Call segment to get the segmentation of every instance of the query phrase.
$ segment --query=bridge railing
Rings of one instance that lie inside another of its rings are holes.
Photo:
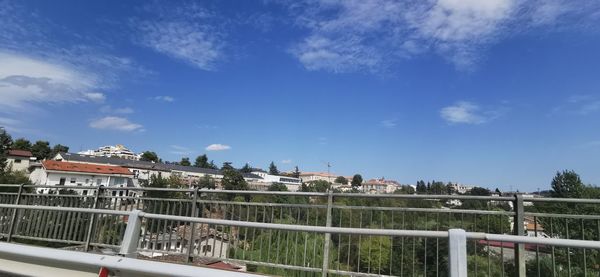
[[[422,268],[408,267],[395,271],[392,265],[399,262],[394,257],[404,257],[404,253],[394,255],[395,250],[405,251],[393,247],[395,240],[436,240],[446,246],[443,251],[438,250],[436,254],[446,261],[438,273],[443,276],[495,276],[500,273],[496,268],[480,269],[479,273],[472,268],[479,262],[469,251],[469,241],[482,241],[498,243],[513,243],[530,244],[535,246],[564,248],[599,252],[600,242],[566,239],[546,238],[467,232],[461,229],[452,229],[445,231],[375,229],[314,226],[274,223],[265,223],[145,213],[137,210],[131,212],[99,209],[0,204],[0,209],[16,210],[20,216],[25,211],[75,213],[103,216],[115,216],[126,217],[126,227],[116,248],[119,254],[128,257],[141,257],[161,259],[169,256],[182,258],[181,262],[188,262],[190,258],[207,259],[210,252],[212,258],[246,266],[248,270],[280,275],[296,275],[301,273],[326,276],[331,275],[376,276],[386,275],[399,276],[427,276],[431,275],[426,266]],[[334,236],[350,236],[349,242],[360,248],[358,261],[366,264],[349,267],[336,256],[332,246],[324,242],[327,235]],[[193,230],[199,225],[200,234],[196,236],[192,233],[170,234],[177,238],[166,240],[165,233],[159,232],[173,227]],[[242,236],[248,230],[261,232],[257,239],[248,242],[250,235]],[[597,271],[589,271],[590,276],[595,276]],[[288,257],[280,257],[288,250]],[[304,242],[297,243],[298,239],[302,240],[304,236]],[[370,242],[362,245],[361,240]],[[386,263],[390,264],[388,272]]]
[[[573,199],[506,197],[489,196],[338,193],[234,191],[183,189],[135,188],[8,186],[0,185],[0,189],[13,191],[0,193],[0,203],[47,206],[92,208],[116,211],[142,210],[146,213],[258,223],[347,228],[435,231],[446,231],[457,228],[476,233],[526,235],[592,241],[600,241],[600,216],[594,207],[599,207],[600,199]],[[250,268],[265,271],[269,268],[314,272],[323,266],[322,258],[327,262],[329,270],[394,275],[443,275],[449,262],[444,254],[448,243],[438,238],[395,237],[386,239],[376,238],[360,234],[355,235],[336,233],[318,235],[301,231],[270,231],[259,228],[248,228],[214,225],[194,225],[155,219],[145,219],[140,254],[156,258],[184,254],[182,259],[207,257],[234,260],[247,260]],[[470,239],[468,245],[469,271],[475,274],[497,272],[502,275],[529,274],[543,276],[547,274],[591,274],[599,271],[599,251],[555,247]],[[17,216],[15,210],[0,209],[0,233],[8,239],[31,240],[80,245],[86,250],[92,247],[109,247],[116,248],[120,245],[126,224],[124,215],[76,214],[62,215],[52,211],[25,211]],[[208,250],[218,248],[216,244],[189,251],[182,245],[191,233],[191,238],[204,237],[211,242],[231,240],[232,250],[217,252]],[[463,203],[456,208],[456,201]]]

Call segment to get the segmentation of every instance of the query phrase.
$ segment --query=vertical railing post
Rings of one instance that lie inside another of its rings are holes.
[[[323,254],[322,277],[326,277],[328,275],[329,261],[329,256],[331,236],[331,233],[327,232],[325,234]],[[326,227],[331,227],[332,225],[332,214],[333,196],[333,192],[329,189],[328,195],[326,223]]]
[[[96,216],[93,212],[90,216],[90,221],[88,225],[88,229],[87,231],[85,244],[84,248],[84,252],[90,251],[89,250],[94,223]],[[94,198],[94,202],[92,207],[93,209],[97,209],[100,196],[103,192],[103,186],[99,186],[97,190],[96,189],[96,194]]]
[[[524,211],[523,198],[522,194],[515,194],[514,207],[515,213],[513,223],[513,234],[519,236],[524,236]],[[515,276],[520,277],[525,277],[526,275],[525,247],[524,243],[515,243],[514,249],[515,253],[515,268],[516,266]]]
[[[187,262],[193,262],[193,256],[192,258],[194,242],[195,223],[191,222],[190,225],[191,228],[188,239],[188,246],[186,256],[187,254]],[[196,216],[197,218],[197,208],[196,206],[199,192],[199,188],[194,188],[193,194],[193,198],[191,208],[191,217],[195,218]]]
[[[142,223],[141,212],[140,210],[134,209],[129,213],[128,220],[126,228],[119,252],[119,255],[130,258],[136,258],[138,245],[140,240],[141,226]]]
[[[11,218],[8,235],[7,238],[7,242],[11,242],[11,241],[15,226],[15,223],[17,216],[18,209],[16,207],[13,211]],[[20,184],[18,191],[17,197],[15,203],[15,205],[19,205],[20,204],[20,200],[23,190],[23,188],[24,184]]]
[[[449,277],[463,277],[467,276],[467,259],[466,234],[465,230],[461,229],[451,229],[447,231],[449,236],[448,255],[448,267]]]

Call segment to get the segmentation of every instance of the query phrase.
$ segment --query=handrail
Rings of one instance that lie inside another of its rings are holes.
[[[98,273],[103,267],[111,271],[120,272],[119,276],[141,275],[148,276],[187,276],[191,277],[198,276],[213,276],[236,277],[256,276],[258,275],[244,272],[222,270],[204,267],[191,266],[179,264],[168,264],[160,262],[115,256],[87,253],[56,249],[15,244],[0,242],[0,258],[6,258],[21,261],[27,264],[41,264],[63,269],[76,270],[82,272]],[[18,273],[19,268],[3,268],[2,271]]]

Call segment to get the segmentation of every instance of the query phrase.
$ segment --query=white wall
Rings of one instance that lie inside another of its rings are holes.
[[[30,162],[29,158],[25,157],[22,157],[11,156],[7,157],[7,165],[11,166],[11,170],[14,171],[23,171],[27,172],[28,168],[29,168]]]

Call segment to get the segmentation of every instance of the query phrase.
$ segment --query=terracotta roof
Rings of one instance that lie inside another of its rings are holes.
[[[91,164],[77,163],[57,161],[51,160],[46,160],[41,162],[46,170],[62,171],[71,172],[79,172],[101,174],[109,174],[130,175],[134,175],[126,168],[118,166],[114,166]]]
[[[29,157],[31,157],[33,156],[31,152],[26,150],[22,150],[12,149],[8,151],[8,155],[11,156]]]

